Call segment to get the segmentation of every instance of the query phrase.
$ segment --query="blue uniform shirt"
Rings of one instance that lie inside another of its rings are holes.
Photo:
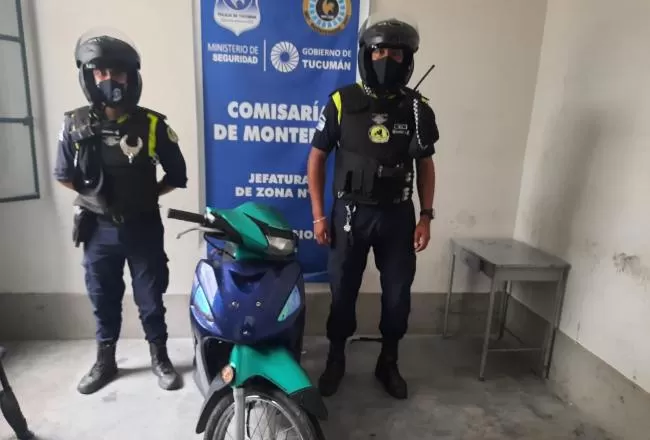
[[[157,125],[156,140],[157,138],[156,151],[159,162],[165,173],[163,179],[163,183],[170,186],[178,188],[186,188],[187,180],[187,175],[186,164],[178,143],[176,135],[168,124],[164,120],[160,119]],[[71,119],[65,116],[58,139],[57,156],[54,172],[54,176],[58,181],[67,182],[72,182],[75,168],[74,160],[75,154],[75,147],[69,135]]]

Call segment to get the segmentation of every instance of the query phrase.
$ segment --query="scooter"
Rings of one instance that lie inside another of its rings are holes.
[[[197,263],[191,289],[190,316],[194,345],[194,380],[204,397],[204,401],[196,428],[196,434],[204,433],[204,440],[219,440],[231,438],[238,440],[279,439],[325,440],[319,420],[327,420],[328,412],[318,389],[313,385],[300,364],[305,318],[305,293],[302,269],[296,259],[298,244],[297,237],[281,214],[271,207],[252,202],[246,202],[233,209],[208,209],[202,214],[170,209],[167,217],[198,225],[178,234],[178,238],[191,231],[202,231],[208,246],[208,256]]]

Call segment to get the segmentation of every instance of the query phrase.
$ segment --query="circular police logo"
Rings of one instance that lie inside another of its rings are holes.
[[[170,141],[174,143],[177,143],[178,141],[179,140],[177,135],[173,129],[169,126],[167,126],[167,135]]]
[[[308,25],[316,32],[327,35],[336,33],[342,31],[348,24],[350,20],[352,12],[351,0],[303,0],[303,14]]]
[[[224,3],[229,7],[232,9],[240,11],[245,9],[249,7],[252,1],[253,0],[225,0]]]
[[[380,124],[376,124],[371,127],[369,131],[369,136],[370,140],[374,143],[386,143],[390,138],[390,133],[388,129],[385,125]]]
[[[271,50],[270,55],[271,63],[275,69],[283,73],[287,73],[293,71],[298,66],[299,60],[299,52],[295,45],[287,41],[276,43]]]

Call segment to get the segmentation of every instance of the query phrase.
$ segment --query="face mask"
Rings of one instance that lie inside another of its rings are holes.
[[[389,57],[387,57],[373,62],[373,69],[376,75],[379,85],[383,87],[390,88],[397,86],[399,83],[401,78],[402,64]]]
[[[121,83],[113,80],[109,79],[98,82],[97,86],[104,96],[106,104],[110,106],[119,104],[123,101],[125,94],[126,88],[126,84]]]

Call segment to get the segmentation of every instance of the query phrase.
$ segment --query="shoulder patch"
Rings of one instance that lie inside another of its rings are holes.
[[[176,133],[171,127],[172,126],[167,125],[166,131],[167,133],[167,135],[170,141],[174,143],[178,143],[178,137]]]
[[[326,122],[326,117],[324,113],[321,113],[319,117],[318,124],[317,122],[316,129],[318,131],[322,131],[325,127],[327,120]]]

